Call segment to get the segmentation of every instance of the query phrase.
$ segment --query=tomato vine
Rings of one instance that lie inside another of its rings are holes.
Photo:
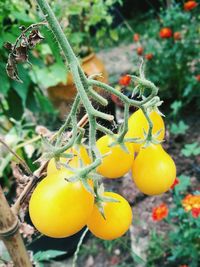
[[[81,103],[84,107],[88,116],[89,124],[89,154],[93,161],[90,165],[74,171],[75,177],[80,178],[87,177],[90,172],[96,169],[98,165],[100,165],[102,160],[96,145],[96,132],[97,130],[112,136],[114,140],[113,145],[119,144],[124,150],[125,148],[124,142],[140,142],[142,140],[127,138],[125,136],[128,130],[128,119],[130,106],[134,106],[138,108],[141,108],[149,124],[149,129],[145,137],[145,141],[151,142],[155,142],[152,132],[153,125],[149,115],[149,110],[156,108],[162,103],[157,95],[158,89],[153,83],[146,79],[144,75],[143,64],[141,64],[140,73],[140,77],[131,76],[131,79],[136,82],[137,86],[133,90],[133,94],[139,93],[140,96],[142,96],[142,100],[133,100],[124,95],[110,86],[94,79],[94,77],[86,77],[76,56],[55,16],[46,0],[37,0],[37,2],[42,11],[49,26],[53,33],[67,60],[67,63],[73,76],[75,85],[77,89],[77,94],[70,112],[65,122],[57,133],[53,144],[49,143],[50,150],[43,156],[49,159],[53,157],[57,160],[61,157],[71,157],[65,154],[66,150],[73,146],[77,137],[82,131],[82,129],[77,127],[77,112]],[[114,117],[112,115],[101,112],[95,109],[90,100],[93,99],[101,105],[107,105],[107,100],[95,91],[93,87],[98,87],[119,97],[124,104],[124,123],[115,136],[111,130],[100,124],[97,120],[99,118],[109,121],[113,121]],[[63,147],[62,142],[63,132],[70,127],[72,127],[72,136]],[[150,94],[145,98],[143,94],[144,90],[151,90]]]

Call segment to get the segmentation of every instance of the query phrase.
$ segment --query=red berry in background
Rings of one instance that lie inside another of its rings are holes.
[[[138,47],[137,49],[137,53],[138,55],[142,55],[144,50],[143,47]]]
[[[197,76],[195,77],[198,82],[200,82],[200,74],[197,74],[199,75],[195,75]]]
[[[159,34],[161,38],[164,38],[162,39],[167,38],[171,38],[173,33],[172,34],[172,30],[170,28],[166,27],[165,27],[161,29]]]
[[[173,34],[174,38],[174,40],[181,40],[181,33],[179,32],[174,32],[174,36]]]
[[[184,9],[185,11],[189,11],[195,8],[196,8],[197,4],[198,5],[196,1],[186,1],[188,2],[184,3]]]
[[[133,40],[136,42],[138,42],[140,38],[140,35],[137,33],[136,32],[133,36]]]
[[[128,75],[123,75],[119,80],[119,84],[123,86],[128,86],[129,85],[131,81],[131,77]]]
[[[145,57],[147,60],[151,60],[153,58],[153,54],[151,53],[149,53],[145,55]]]

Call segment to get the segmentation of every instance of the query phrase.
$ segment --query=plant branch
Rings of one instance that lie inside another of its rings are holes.
[[[20,207],[26,199],[30,192],[41,178],[42,177],[48,163],[48,159],[41,164],[41,165],[31,176],[29,181],[14,204],[12,207],[13,212],[16,214],[17,214],[20,208]],[[82,117],[82,119],[78,122],[77,126],[79,127],[83,127],[87,124],[88,120],[88,118],[87,114]],[[69,138],[73,135],[72,130],[68,135]]]
[[[23,167],[24,169],[27,173],[27,174],[31,175],[33,174],[29,167],[23,159],[14,151],[0,138],[0,143],[10,152],[17,158],[19,162]]]
[[[73,258],[72,267],[75,267],[77,262],[78,256],[78,254],[80,250],[81,246],[83,242],[84,238],[86,235],[89,229],[87,228],[86,228],[83,233],[78,243],[75,253]]]

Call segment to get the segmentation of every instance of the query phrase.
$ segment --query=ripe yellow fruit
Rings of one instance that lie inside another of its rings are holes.
[[[34,225],[38,231],[47,236],[57,238],[61,238],[70,236],[76,233],[80,230],[85,226],[90,215],[93,209],[94,203],[94,196],[86,190],[80,181],[73,182],[69,182],[64,179],[72,175],[68,170],[65,171],[60,171],[54,174],[50,174],[39,183],[33,193],[30,200],[29,205],[29,209],[30,217]]]
[[[128,131],[126,135],[126,138],[138,138],[143,139],[145,138],[144,133],[144,129],[146,133],[148,132],[149,128],[148,122],[141,109],[139,109],[131,115],[128,121]],[[153,123],[153,129],[152,133],[154,134],[160,130],[161,128],[162,130],[157,139],[161,142],[164,138],[165,132],[165,127],[164,122],[162,118],[159,114],[154,111],[153,110],[150,114],[150,117]],[[139,150],[142,145],[143,144],[133,143],[132,142],[135,153],[136,152],[139,152]]]
[[[132,210],[129,204],[126,199],[124,199],[121,195],[111,192],[105,192],[104,195],[108,197],[111,197],[119,201],[117,202],[103,202],[104,208],[105,220],[99,211],[96,205],[95,205],[92,213],[88,220],[87,225],[90,231],[97,237],[106,240],[112,240],[120,237],[125,234],[125,233],[129,228],[131,224],[132,220]]]
[[[102,163],[97,167],[97,172],[103,176],[109,178],[118,178],[126,174],[131,168],[133,163],[134,157],[133,149],[131,143],[126,143],[126,147],[129,152],[129,153],[124,151],[120,146],[121,145],[116,145],[112,147],[109,147],[110,144],[114,142],[114,139],[107,135],[104,135],[104,136],[97,140],[97,141],[96,145],[101,155],[105,155],[106,153],[110,153],[102,159]]]
[[[173,160],[167,152],[163,149],[161,145],[155,145],[151,144],[151,145],[145,148],[141,148],[139,153],[134,162],[132,170],[133,179],[138,189],[145,194],[150,195],[158,195],[163,193],[169,190],[174,181],[176,177],[176,168],[175,164]]]

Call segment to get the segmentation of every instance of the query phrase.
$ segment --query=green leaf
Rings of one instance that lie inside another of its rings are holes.
[[[191,182],[190,177],[185,175],[181,175],[177,178],[179,179],[179,184],[176,185],[174,189],[176,193],[182,192],[186,191],[189,186],[190,186]]]
[[[185,144],[184,148],[181,151],[182,154],[187,157],[191,156],[195,156],[200,155],[200,147],[198,143],[196,142],[195,142],[191,144]]]
[[[177,114],[180,110],[182,106],[182,102],[180,101],[174,101],[170,106],[173,111],[174,112],[172,112],[174,116],[177,115]]]
[[[116,30],[110,30],[109,32],[111,37],[114,41],[118,41],[119,38],[118,33]]]
[[[190,84],[184,89],[183,96],[186,97],[191,93],[193,88],[192,84]]]
[[[38,104],[40,111],[46,113],[55,114],[55,109],[49,99],[38,90],[34,93],[35,97],[38,102]]]
[[[49,250],[45,251],[40,251],[35,254],[34,255],[33,257],[35,261],[39,261],[37,262],[44,261],[49,261],[54,258],[58,256],[60,256],[66,254],[66,251],[52,250]]]
[[[58,43],[57,43],[53,34],[50,30],[46,28],[42,28],[42,32],[49,47],[50,47],[52,53],[55,58],[56,62],[62,62],[62,59],[60,55],[60,51]],[[47,44],[42,44],[41,48],[44,45],[48,46],[47,45]]]
[[[17,120],[20,120],[22,115],[23,115],[24,110],[22,102],[22,100],[16,92],[15,90],[10,90],[8,93],[8,97],[7,95],[6,100],[8,104],[8,110],[6,111],[8,116]]]
[[[9,79],[6,72],[6,64],[2,63],[0,63],[0,73],[1,77],[0,80],[1,78],[0,85],[0,93],[6,96],[8,91],[9,91],[10,85]]]
[[[176,125],[176,123],[172,123],[171,127],[170,128],[171,133],[174,134],[185,134],[187,129],[190,127],[186,124],[185,124],[183,120],[179,121]]]
[[[29,23],[30,24],[34,22],[36,22],[31,18],[32,17],[28,15],[24,12],[22,11],[24,10],[16,11],[12,10],[12,14],[11,14],[14,19],[17,19],[21,22]]]
[[[143,264],[146,263],[144,259],[142,258],[132,250],[131,251],[131,255],[135,262],[139,264]]]
[[[40,68],[37,66],[33,66],[32,70],[30,73],[32,79],[36,84],[40,84],[42,86],[40,87],[47,88],[53,86],[54,86],[60,83],[64,83],[65,85],[67,78],[67,69],[64,65],[56,63],[56,64],[51,65],[50,67],[46,67]]]
[[[80,14],[82,11],[82,6],[81,8],[80,4],[73,3],[73,5],[70,5],[68,11],[69,14],[72,15],[80,15]]]
[[[13,89],[15,90],[22,100],[23,107],[25,107],[26,99],[28,94],[29,88],[31,81],[30,76],[29,78],[28,70],[23,67],[24,66],[19,65],[18,67],[19,75],[20,79],[24,82],[22,83],[21,83],[14,81],[11,82]]]

